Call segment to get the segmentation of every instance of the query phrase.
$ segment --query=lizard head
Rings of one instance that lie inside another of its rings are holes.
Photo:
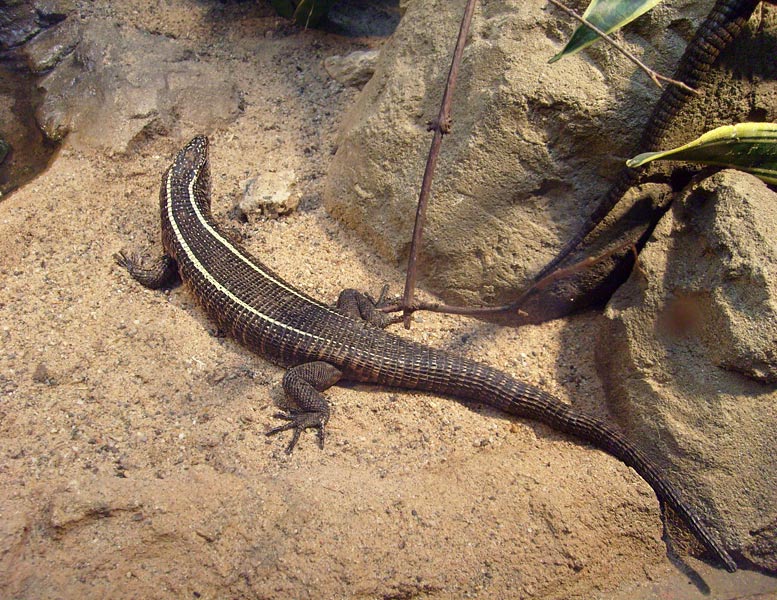
[[[209,144],[207,136],[202,135],[197,135],[178,152],[173,167],[177,174],[185,175],[199,172],[207,169],[208,159],[208,148]]]
[[[203,135],[198,135],[185,145],[179,152],[170,168],[163,177],[163,190],[169,185],[185,189],[192,189],[201,207],[206,209],[210,208],[210,180],[208,150],[209,143],[207,137]]]

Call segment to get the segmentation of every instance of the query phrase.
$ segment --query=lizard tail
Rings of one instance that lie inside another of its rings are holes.
[[[632,468],[651,486],[659,500],[667,504],[686,524],[691,531],[707,549],[723,563],[729,572],[735,572],[738,567],[721,543],[702,521],[681,493],[666,477],[641,449],[625,438],[623,434],[604,422],[581,412],[541,389],[517,380],[502,372],[473,361],[463,361],[457,364],[447,366],[448,388],[445,392],[463,399],[481,401],[513,415],[538,421],[548,425],[554,429],[590,443],[613,456]],[[443,357],[438,357],[440,365],[445,362]]]

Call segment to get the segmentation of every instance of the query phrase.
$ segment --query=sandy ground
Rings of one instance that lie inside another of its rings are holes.
[[[290,458],[282,452],[288,439],[264,437],[282,398],[281,371],[216,332],[184,289],[153,293],[134,283],[110,258],[121,249],[157,250],[159,177],[184,139],[160,137],[144,141],[126,156],[109,157],[64,146],[47,171],[0,202],[0,566],[3,598],[305,598],[460,598],[552,598],[703,597],[666,559],[656,497],[633,472],[606,455],[535,424],[507,418],[492,409],[433,396],[359,386],[336,387],[328,393],[334,411],[323,452],[307,434]],[[165,11],[144,11],[139,1],[91,8],[126,25],[174,34],[237,72],[246,108],[232,127],[211,133],[215,214],[244,237],[245,246],[308,293],[334,300],[342,287],[402,289],[402,270],[381,261],[367,245],[339,227],[320,206],[321,182],[335,147],[337,126],[358,92],[332,83],[321,66],[323,57],[379,44],[380,40],[289,30],[262,5],[236,4],[228,26],[209,18],[209,2],[189,2]],[[427,314],[418,316],[410,337],[476,357],[545,388],[597,415],[608,414],[592,362],[598,315],[590,314],[519,330]],[[226,217],[246,178],[269,168],[295,170],[302,193],[302,210],[287,218],[241,224]],[[732,578],[690,558],[719,598],[777,590],[774,579],[746,573]]]

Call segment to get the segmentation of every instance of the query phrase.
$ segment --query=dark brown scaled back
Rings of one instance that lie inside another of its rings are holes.
[[[258,353],[289,368],[282,383],[294,407],[281,417],[288,422],[269,433],[291,430],[295,433],[287,450],[291,451],[304,428],[318,429],[319,443],[323,444],[325,426],[329,418],[328,404],[321,392],[341,378],[401,388],[424,390],[488,404],[513,415],[534,419],[596,446],[631,466],[651,486],[660,500],[668,504],[703,544],[732,571],[737,566],[684,497],[654,465],[644,453],[608,424],[583,414],[544,391],[486,365],[392,335],[364,320],[365,313],[353,308],[368,304],[362,295],[359,302],[345,302],[343,293],[338,307],[329,306],[299,291],[222,233],[211,216],[207,139],[198,136],[182,150],[163,178],[161,197],[162,234],[165,250],[177,266],[181,278],[218,326]],[[134,265],[125,265],[137,279]]]

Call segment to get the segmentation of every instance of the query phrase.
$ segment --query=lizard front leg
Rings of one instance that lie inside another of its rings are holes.
[[[372,325],[382,329],[392,324],[399,322],[403,319],[402,315],[390,315],[379,308],[384,304],[388,286],[384,286],[380,296],[377,301],[367,294],[354,289],[344,289],[340,294],[337,303],[337,307],[349,316],[357,320],[362,320]]]
[[[275,414],[276,418],[284,419],[289,422],[266,432],[267,437],[288,430],[293,430],[293,436],[285,451],[288,455],[292,452],[298,441],[301,433],[308,428],[314,428],[318,430],[319,447],[323,448],[325,433],[325,427],[329,419],[330,414],[329,405],[325,397],[320,393],[335,384],[342,377],[342,372],[331,364],[321,361],[316,361],[299,365],[288,369],[284,375],[282,384],[287,397],[295,406],[286,412]]]

